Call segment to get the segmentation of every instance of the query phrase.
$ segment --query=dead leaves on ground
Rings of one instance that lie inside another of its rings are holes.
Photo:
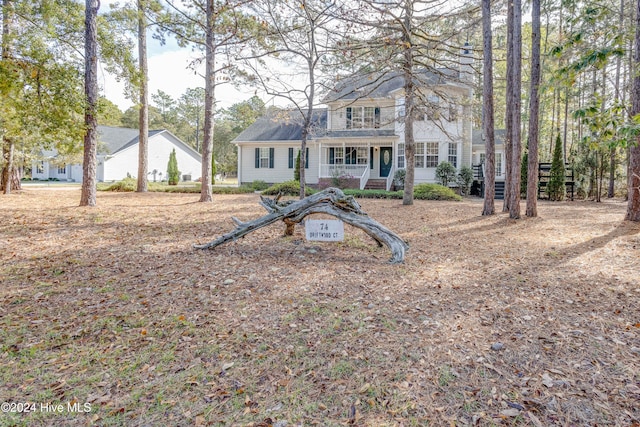
[[[218,196],[214,204],[198,204],[188,195],[101,194],[96,210],[76,209],[75,195],[43,193],[3,197],[0,207],[3,218],[0,260],[0,394],[11,400],[45,398],[60,402],[92,402],[95,410],[81,421],[100,425],[136,422],[151,424],[273,427],[287,425],[354,425],[358,426],[439,425],[632,425],[640,420],[640,330],[637,267],[640,227],[621,223],[624,204],[541,203],[539,219],[509,222],[502,215],[479,217],[481,203],[471,199],[460,203],[416,202],[415,206],[402,206],[396,201],[361,201],[368,214],[411,242],[405,265],[387,266],[388,253],[357,230],[345,229],[350,238],[339,244],[307,244],[299,228],[293,237],[282,237],[282,225],[267,227],[215,251],[193,251],[190,244],[215,237],[231,227],[230,215],[252,218],[262,215],[256,196]],[[78,415],[51,419],[41,414],[33,422],[44,425],[77,425]]]

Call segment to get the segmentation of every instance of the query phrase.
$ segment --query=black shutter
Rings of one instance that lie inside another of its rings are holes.
[[[375,114],[374,112],[375,117],[374,122],[374,126],[375,128],[379,128],[380,126],[380,109],[379,107],[375,107]]]
[[[369,159],[370,161],[370,169],[373,170],[374,168],[374,147],[370,147]]]
[[[274,148],[269,148],[269,168],[274,168]]]
[[[309,149],[307,146],[305,153],[305,169],[308,169],[309,167]]]
[[[255,167],[256,169],[260,168],[260,150],[259,148],[255,148]]]
[[[329,164],[335,164],[335,150],[332,146],[330,149],[329,147]]]
[[[293,148],[289,148],[288,151],[288,168],[291,169],[294,167],[294,155],[293,157],[294,150]]]
[[[352,107],[347,107],[346,110],[346,129],[351,129],[352,121]]]

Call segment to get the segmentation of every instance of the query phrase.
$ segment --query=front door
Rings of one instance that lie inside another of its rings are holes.
[[[393,163],[392,158],[392,147],[380,147],[380,177],[388,177],[390,171]]]

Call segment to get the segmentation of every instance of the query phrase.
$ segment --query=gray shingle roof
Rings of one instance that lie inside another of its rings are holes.
[[[98,126],[98,139],[100,143],[101,154],[113,154],[138,143],[139,135],[139,129],[134,129],[105,126]],[[165,130],[149,130],[149,137],[155,135],[164,131]]]
[[[482,130],[474,129],[472,135],[472,145],[484,145],[485,143],[484,138],[483,140]],[[502,129],[495,129],[495,145],[503,145],[504,143],[506,130]]]
[[[388,98],[393,91],[400,89],[404,86],[404,80],[402,76],[399,72],[381,74],[377,73],[359,74],[339,80],[334,89],[330,90],[322,102],[332,102],[341,100],[350,101],[362,98]],[[458,76],[458,72],[454,70],[444,69],[438,69],[436,70],[425,70],[415,76],[416,84],[426,86],[443,84],[447,83],[448,79],[453,79]]]
[[[302,132],[302,115],[297,111],[271,111],[257,120],[234,139],[234,142],[278,141],[297,141],[301,140]],[[327,109],[316,109],[312,115],[312,128],[311,137],[317,137],[325,134],[327,125]]]

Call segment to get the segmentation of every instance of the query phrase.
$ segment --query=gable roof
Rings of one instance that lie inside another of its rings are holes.
[[[327,95],[322,102],[351,101],[361,98],[383,98],[390,97],[392,92],[403,88],[404,84],[404,78],[400,72],[378,73],[372,73],[356,74],[338,81],[336,85]],[[449,69],[436,69],[434,70],[424,70],[415,75],[416,85],[442,85],[457,78],[459,72]]]
[[[237,136],[233,141],[234,143],[241,142],[276,141],[297,141],[301,140],[302,134],[302,114],[296,110],[273,110],[258,119],[251,125]],[[327,108],[313,110],[312,116],[312,126],[311,137],[317,137],[325,134],[327,126]]]
[[[98,138],[102,146],[100,147],[102,154],[114,154],[121,150],[122,150],[138,143],[139,137],[139,130],[135,129],[107,126],[98,126]],[[149,137],[155,135],[164,131],[165,130],[149,130]]]

